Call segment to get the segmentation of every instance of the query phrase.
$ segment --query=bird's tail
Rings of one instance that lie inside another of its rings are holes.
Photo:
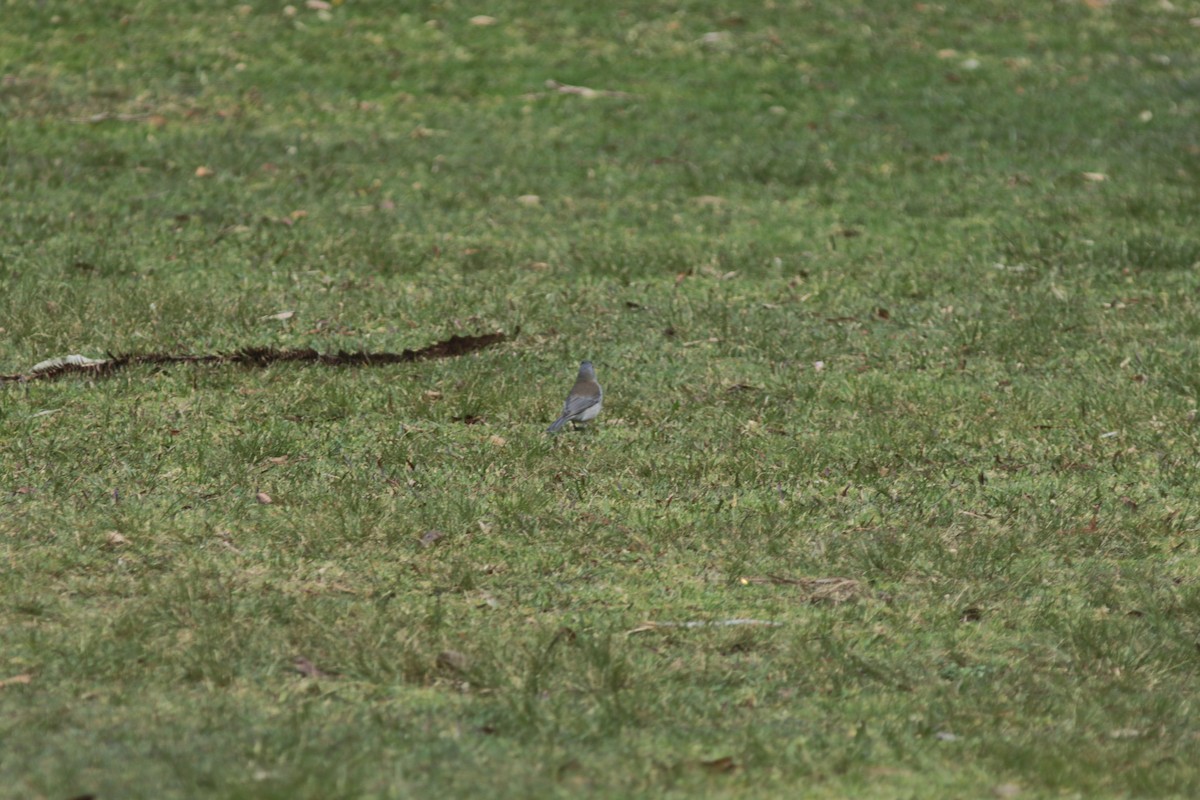
[[[546,429],[546,432],[551,433],[557,432],[565,425],[568,420],[568,416],[564,414],[560,417]]]

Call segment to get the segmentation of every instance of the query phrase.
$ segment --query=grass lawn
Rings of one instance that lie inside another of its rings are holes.
[[[504,342],[462,356],[380,366],[178,364],[0,383],[0,798],[800,797],[823,798],[1196,797],[1200,792],[1200,6],[1197,0],[1029,3],[745,2],[270,2],[0,3],[0,374],[70,354],[214,354],[256,348],[399,352],[458,337],[503,332]],[[589,430],[546,436],[582,359],[595,361],[606,408]]]

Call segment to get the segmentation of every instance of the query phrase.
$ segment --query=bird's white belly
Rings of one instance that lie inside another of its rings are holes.
[[[575,418],[579,421],[585,422],[593,419],[597,417],[601,410],[601,402],[596,403],[583,411]]]

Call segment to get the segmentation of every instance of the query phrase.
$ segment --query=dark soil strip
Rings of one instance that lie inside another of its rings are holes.
[[[501,332],[476,336],[452,336],[448,339],[416,350],[408,349],[398,353],[392,352],[339,351],[334,354],[324,354],[312,349],[245,348],[226,354],[179,355],[162,353],[134,354],[112,356],[100,362],[85,365],[62,363],[29,373],[0,374],[0,383],[54,379],[68,375],[82,375],[90,377],[106,376],[132,366],[184,364],[230,364],[262,368],[280,362],[314,364],[326,366],[377,366],[462,356],[506,341],[508,336]]]

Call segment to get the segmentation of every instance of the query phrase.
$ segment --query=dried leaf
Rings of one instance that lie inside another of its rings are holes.
[[[0,681],[0,688],[16,685],[23,685],[30,684],[32,680],[32,674],[28,673],[24,673]]]
[[[114,547],[128,545],[130,541],[120,533],[116,531],[110,531],[105,534],[106,544]]]
[[[516,199],[519,204],[529,207],[533,207],[540,206],[541,202],[540,196],[532,194],[527,194],[516,197]]]
[[[195,169],[194,175],[198,178],[207,178],[212,176],[216,173],[212,169],[206,166],[200,166]]]
[[[287,310],[264,316],[259,319],[264,320],[277,320],[281,321],[291,319],[295,314],[295,310]]]
[[[260,504],[267,505],[273,502],[271,497],[266,493],[261,491],[256,493],[256,501]]]
[[[468,20],[469,24],[476,26],[492,26],[496,24],[498,20],[494,17],[487,15],[477,15],[472,17]]]
[[[1108,180],[1108,176],[1104,173],[1092,172],[1083,172],[1081,174],[1084,180],[1091,182],[1102,182]]]

